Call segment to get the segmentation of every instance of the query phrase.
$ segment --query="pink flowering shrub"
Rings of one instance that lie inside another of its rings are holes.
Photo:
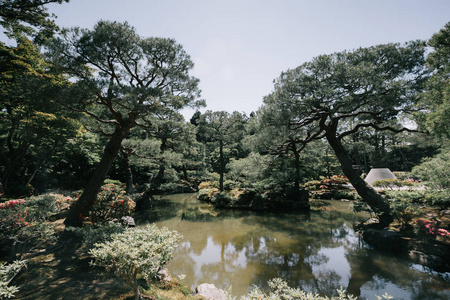
[[[124,190],[121,186],[114,184],[107,184],[102,186],[101,191],[98,193],[97,198],[90,212],[91,221],[94,223],[107,221],[120,218],[131,214],[135,207],[135,203],[131,197],[127,196]]]
[[[61,211],[62,210],[67,209],[78,199],[72,197],[59,194],[50,193],[49,196],[54,197],[55,201],[55,204],[57,211]]]
[[[71,203],[73,203],[74,199],[60,194],[49,193],[37,196],[33,196],[26,199],[20,199],[10,200],[6,202],[0,203],[0,229],[12,234],[24,227],[30,227],[34,223],[38,223],[46,219],[51,215],[69,207]]]
[[[441,228],[436,228],[436,223],[433,221],[422,219],[420,219],[416,221],[417,226],[416,227],[416,234],[417,234],[419,238],[428,239],[434,239],[438,236],[440,236],[445,240],[450,239],[450,232],[445,229]]]
[[[10,209],[15,207],[15,206],[23,204],[26,201],[23,199],[18,199],[16,200],[10,200],[3,203],[0,203],[0,209]]]

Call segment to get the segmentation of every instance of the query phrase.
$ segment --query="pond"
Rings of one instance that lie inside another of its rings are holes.
[[[216,287],[226,290],[231,286],[232,295],[239,297],[251,290],[254,285],[267,290],[267,281],[276,277],[284,279],[291,287],[300,287],[305,290],[330,295],[342,286],[350,293],[371,300],[387,292],[396,299],[450,299],[450,273],[438,273],[404,259],[371,248],[356,236],[352,227],[353,223],[366,217],[363,213],[353,213],[352,202],[332,201],[322,201],[321,209],[307,213],[294,212],[280,213],[218,210],[196,200],[196,194],[178,194],[157,198],[155,208],[141,212],[135,219],[139,227],[151,222],[178,232],[184,236],[176,251],[174,260],[166,266],[174,276],[185,275],[184,282],[193,289],[201,283],[213,283]]]

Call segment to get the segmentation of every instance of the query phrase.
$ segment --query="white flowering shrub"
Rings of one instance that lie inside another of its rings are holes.
[[[173,258],[173,252],[177,246],[177,242],[182,238],[176,231],[170,231],[166,228],[159,229],[156,225],[150,225],[145,228],[130,228],[121,233],[113,234],[112,240],[95,244],[95,247],[88,252],[96,259],[90,264],[96,266],[105,267],[107,271],[111,271],[117,276],[124,279],[127,284],[132,287],[135,295],[135,299],[139,299],[139,288],[137,280],[138,276],[142,276],[146,280],[155,277],[160,267],[165,264]]]
[[[26,262],[22,260],[20,261],[15,261],[10,264],[0,263],[0,299],[8,298],[12,298],[17,291],[18,291],[18,287],[14,286],[8,286],[8,285],[21,269],[26,266]]]
[[[268,282],[270,289],[270,293],[266,294],[259,289],[255,288],[247,295],[241,297],[241,300],[259,300],[263,299],[278,300],[338,300],[356,300],[357,298],[351,295],[347,295],[343,289],[338,290],[338,296],[330,298],[325,296],[322,296],[308,292],[306,292],[298,288],[290,288],[286,282],[279,278],[275,278]]]
[[[275,278],[267,282],[269,283],[270,290],[268,294],[263,292],[258,288],[256,287],[248,294],[241,297],[241,300],[355,300],[358,298],[351,295],[347,294],[345,290],[341,287],[341,289],[337,290],[339,296],[332,297],[322,296],[310,292],[306,292],[298,288],[293,288],[288,286],[286,282],[280,278]],[[381,297],[376,296],[378,300],[388,300],[393,298],[390,295],[386,294]]]

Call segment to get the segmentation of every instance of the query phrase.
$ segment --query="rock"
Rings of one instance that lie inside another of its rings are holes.
[[[126,226],[131,227],[135,227],[135,222],[133,217],[129,216],[123,216],[120,220],[121,223]]]
[[[439,215],[442,216],[450,216],[450,210],[444,210],[440,211]]]
[[[218,288],[213,284],[210,284],[204,283],[196,287],[196,293],[201,296],[209,300],[226,300],[227,296],[226,292]]]
[[[444,258],[438,257],[440,256],[426,254],[422,252],[414,250],[410,250],[412,251],[409,251],[409,257],[415,262],[422,265],[429,267],[429,268],[437,270],[441,268],[445,263],[443,259]]]
[[[167,268],[161,268],[157,273],[157,275],[156,275],[159,280],[168,283],[173,281],[173,279],[169,272]]]

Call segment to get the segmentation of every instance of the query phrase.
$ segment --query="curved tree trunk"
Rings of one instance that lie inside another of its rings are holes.
[[[66,226],[81,227],[82,223],[82,217],[85,212],[89,211],[90,207],[92,206],[108,172],[121,147],[121,143],[129,129],[125,128],[117,128],[109,141],[105,147],[103,155],[97,167],[93,176],[77,202],[72,206],[64,223]]]
[[[352,166],[352,162],[340,140],[332,134],[326,134],[326,138],[336,155],[340,163],[344,173],[363,200],[371,207],[378,217],[381,226],[388,226],[393,220],[393,216],[391,215],[389,203],[359,176]]]

